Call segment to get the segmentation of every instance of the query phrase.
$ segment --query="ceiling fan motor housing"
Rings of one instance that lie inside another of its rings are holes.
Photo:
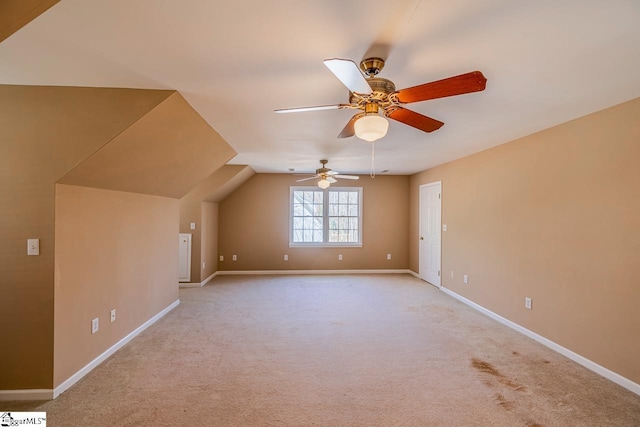
[[[360,63],[360,67],[363,72],[369,77],[373,77],[376,75],[384,68],[385,62],[382,58],[373,57],[375,58],[369,58],[363,59]]]

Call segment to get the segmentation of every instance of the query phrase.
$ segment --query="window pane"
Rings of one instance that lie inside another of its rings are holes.
[[[334,204],[330,204],[329,207],[329,216],[337,216],[338,214],[338,206]]]
[[[339,205],[339,216],[347,216],[348,212],[348,208],[347,205]]]
[[[314,238],[313,242],[318,243],[322,243],[323,241],[323,234],[322,230],[314,230],[313,234]]]
[[[345,218],[341,217],[340,219],[339,217],[339,228],[341,231],[349,228],[349,218]]]
[[[358,218],[349,218],[349,229],[352,230],[358,230]]]
[[[312,203],[313,202],[314,192],[309,191],[305,191],[304,194],[304,201],[308,203]]]
[[[314,194],[314,203],[318,204],[322,204],[323,202],[323,193],[320,191],[315,191]]]
[[[303,200],[303,195],[304,195],[302,191],[294,191],[294,202],[297,203],[301,203]]]
[[[305,229],[304,231],[303,229],[303,241],[306,242],[312,242],[313,234],[313,232],[314,231]]]
[[[298,203],[294,204],[294,216],[301,216],[303,213],[303,206],[300,204],[296,204]]]
[[[358,240],[358,234],[357,230],[350,230],[349,233],[349,242],[357,242]]]
[[[329,221],[329,229],[332,230],[337,230],[338,228],[338,218],[330,218]]]
[[[344,204],[348,203],[348,193],[346,192],[339,192],[339,203]]]
[[[293,229],[301,229],[303,226],[303,219],[299,217],[294,217],[293,222]]]
[[[322,216],[323,214],[323,208],[322,204],[318,204],[314,205],[314,215],[317,216]]]
[[[348,215],[351,216],[357,217],[358,215],[358,206],[356,205],[349,205],[348,208]]]
[[[303,242],[303,234],[302,230],[294,230],[294,232],[293,236],[294,242]]]
[[[338,192],[332,191],[330,191],[329,194],[329,203],[337,203],[338,201]]]
[[[313,217],[304,217],[303,227],[305,230],[314,228],[313,227]]]
[[[329,242],[338,242],[339,233],[335,230],[330,230],[329,235]]]
[[[316,230],[322,230],[323,228],[323,218],[314,218],[314,224],[313,228]]]
[[[358,193],[356,192],[349,192],[349,203],[352,204],[357,204],[358,202]]]

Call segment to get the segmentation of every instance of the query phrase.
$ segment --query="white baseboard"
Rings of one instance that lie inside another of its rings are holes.
[[[319,275],[342,274],[410,274],[410,270],[406,269],[363,269],[361,270],[256,270],[218,271],[216,275]]]
[[[408,273],[413,276],[419,279],[421,279],[421,278],[418,273],[415,272],[411,270],[408,270]]]
[[[590,370],[606,378],[640,396],[640,385],[568,349],[546,338],[511,321],[448,289],[440,286],[440,290],[446,293],[456,299],[488,316],[557,352]]]
[[[207,277],[204,281],[200,282],[180,282],[179,284],[179,288],[193,288],[202,287],[205,285],[212,279],[217,275],[220,273],[218,272],[214,272],[214,273]]]
[[[62,383],[53,389],[2,390],[0,390],[0,401],[35,400],[49,400],[54,399],[72,386],[97,366],[143,331],[160,319],[179,304],[181,300],[176,300],[167,307],[155,315],[150,319],[123,338],[92,361]]]
[[[178,299],[162,310],[126,336],[73,375],[58,386],[53,391],[53,400],[72,386],[92,370],[118,350],[128,343],[134,338],[161,318],[177,306],[178,306],[181,300]]]

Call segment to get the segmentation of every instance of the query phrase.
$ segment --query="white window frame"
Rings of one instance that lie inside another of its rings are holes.
[[[318,187],[304,186],[290,187],[289,232],[289,247],[362,247],[363,211],[363,191],[362,187],[330,187],[323,190]],[[293,242],[294,195],[294,191],[311,191],[323,193],[323,242]],[[329,192],[349,191],[358,193],[358,242],[329,242]]]

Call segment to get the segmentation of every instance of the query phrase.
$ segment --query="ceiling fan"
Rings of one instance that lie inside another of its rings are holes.
[[[329,161],[324,159],[319,161],[322,165],[322,167],[316,170],[315,174],[309,177],[300,179],[295,182],[301,182],[314,179],[319,179],[318,184],[319,188],[326,189],[333,183],[337,182],[336,178],[343,179],[358,180],[360,176],[350,175],[343,175],[336,171],[333,171],[325,166]]]
[[[350,91],[349,103],[275,110],[276,113],[287,113],[339,109],[353,109],[361,111],[354,115],[340,133],[337,138],[347,138],[355,135],[367,141],[374,141],[385,136],[388,129],[388,122],[384,117],[390,118],[426,132],[432,132],[440,128],[445,123],[402,107],[405,104],[481,91],[486,88],[486,79],[480,70],[396,91],[394,83],[388,79],[376,77],[386,62],[380,58],[368,58],[361,61],[360,68],[351,60],[341,59],[328,59],[323,62],[329,69]]]

